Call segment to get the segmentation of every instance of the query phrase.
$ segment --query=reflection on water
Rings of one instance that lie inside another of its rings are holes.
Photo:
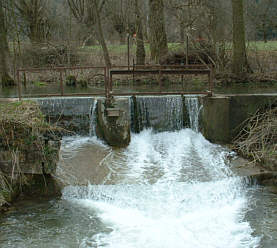
[[[21,247],[98,247],[127,248],[143,247],[160,248],[177,247],[217,248],[221,247],[234,248],[272,248],[277,246],[276,230],[277,216],[277,204],[276,196],[269,193],[258,187],[247,188],[239,178],[233,177],[226,162],[226,158],[229,154],[228,150],[210,143],[200,134],[188,129],[178,131],[155,133],[150,130],[145,130],[139,134],[133,134],[131,144],[125,149],[112,150],[95,138],[75,137],[64,138],[62,152],[64,160],[59,173],[64,169],[75,166],[80,172],[76,177],[82,177],[85,173],[92,184],[80,186],[74,185],[65,187],[62,198],[42,202],[34,201],[18,206],[18,211],[9,213],[0,218],[1,229],[0,247],[14,248]],[[91,172],[94,167],[103,172],[101,176]],[[94,157],[94,150],[98,155]]]
[[[136,84],[131,83],[124,85],[120,85],[114,84],[113,88],[113,92],[118,94],[121,93],[146,92],[154,92],[165,91],[171,92],[175,91],[180,92],[184,91],[191,92],[204,92],[208,90],[207,83],[188,84],[182,83],[167,84],[163,84],[161,88],[156,84],[146,83]],[[277,83],[258,83],[246,84],[240,83],[235,85],[222,87],[216,85],[214,89],[214,93],[227,94],[241,94],[246,93],[250,94],[257,93],[277,93]],[[40,86],[30,85],[26,88],[22,87],[22,95],[27,97],[28,96],[42,94],[60,94],[61,90],[59,84],[43,84]],[[104,95],[105,92],[104,85],[98,84],[100,85],[91,85],[87,88],[83,88],[79,87],[76,88],[67,86],[64,85],[64,93],[67,94],[85,93],[90,94],[100,94]],[[18,91],[17,87],[9,88],[4,88],[4,89],[0,87],[0,97],[8,98],[9,97],[18,97]]]

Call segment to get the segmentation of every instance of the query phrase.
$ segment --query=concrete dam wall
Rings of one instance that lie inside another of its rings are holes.
[[[183,128],[191,128],[197,132],[201,132],[205,138],[216,143],[230,143],[240,130],[240,125],[258,110],[266,108],[277,104],[277,94],[263,94],[259,95],[219,95],[211,97],[203,96],[159,96],[117,97],[113,99],[111,103],[107,104],[104,98],[85,97],[36,99],[40,106],[42,111],[50,121],[56,123],[60,126],[79,135],[96,135],[105,140],[109,145],[122,147],[128,145],[130,138],[130,132],[139,132],[145,128],[151,128],[157,131],[168,131],[179,130]]]

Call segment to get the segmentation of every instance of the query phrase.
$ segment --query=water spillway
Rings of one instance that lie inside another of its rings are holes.
[[[94,118],[96,106],[93,102],[89,105],[91,136],[63,137],[61,155],[63,162],[58,170],[58,174],[68,181],[60,199],[53,199],[45,203],[30,204],[20,213],[10,215],[3,220],[3,238],[0,243],[4,247],[77,247],[86,248],[90,247],[133,248],[177,248],[181,247],[214,248],[226,247],[231,248],[273,248],[277,241],[274,237],[273,217],[276,212],[272,211],[268,218],[264,218],[263,204],[273,205],[271,201],[265,203],[257,197],[259,189],[246,187],[242,179],[235,176],[230,169],[229,160],[233,155],[228,149],[208,142],[199,131],[199,114],[202,106],[193,95],[189,99],[169,96],[167,99],[141,98],[135,103],[143,115],[139,132],[131,134],[131,142],[126,148],[114,149],[98,139],[94,133],[96,122]],[[189,128],[185,128],[185,113],[188,113]],[[187,110],[183,112],[174,111],[178,105]],[[152,110],[156,106],[161,106],[159,111]],[[267,231],[269,225],[272,231]],[[131,103],[131,109],[135,109]],[[164,123],[160,125],[164,117]],[[13,239],[15,243],[8,241]]]
[[[69,202],[83,211],[90,213],[94,222],[97,218],[97,226],[93,229],[95,233],[85,237],[81,241],[81,247],[149,247],[153,248],[178,247],[256,247],[259,243],[259,238],[252,235],[253,231],[248,222],[244,220],[244,210],[248,207],[247,191],[242,180],[233,176],[228,166],[227,157],[231,155],[227,149],[210,143],[199,133],[198,118],[201,107],[194,96],[184,100],[180,97],[158,98],[142,97],[136,99],[137,109],[141,115],[140,133],[132,133],[131,143],[127,148],[118,150],[110,150],[109,154],[102,160],[101,167],[107,169],[100,183],[95,184],[92,179],[88,186],[67,186],[63,192],[63,199]],[[183,128],[183,111],[175,111],[183,108],[184,102],[189,116],[191,128]],[[156,106],[160,107],[154,110]]]
[[[144,97],[140,96],[133,99],[131,105],[132,107],[131,112],[133,117],[132,122],[133,132],[136,125],[137,131],[141,131],[145,128],[152,128],[158,131],[178,130],[182,129],[183,125],[183,100],[181,96],[146,96]]]

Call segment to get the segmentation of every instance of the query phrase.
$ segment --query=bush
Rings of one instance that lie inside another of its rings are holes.
[[[25,47],[22,53],[22,57],[21,57],[23,65],[28,65],[28,67],[40,67],[59,66],[63,66],[68,65],[69,60],[71,66],[75,65],[78,63],[78,59],[77,52],[71,48],[70,51],[68,47],[63,45],[52,47],[46,46],[38,47],[40,46],[36,46],[32,45],[34,46],[29,46]]]
[[[244,127],[236,139],[234,143],[236,151],[255,162],[264,164],[268,166],[268,162],[272,164],[267,169],[272,169],[277,162],[277,108],[276,106],[264,112],[260,111],[258,112],[246,122]]]

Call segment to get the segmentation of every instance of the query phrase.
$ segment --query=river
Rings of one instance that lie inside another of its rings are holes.
[[[11,248],[55,247],[64,248],[70,247],[153,248],[255,248],[277,248],[277,197],[258,186],[248,186],[243,179],[234,175],[230,169],[230,158],[236,156],[224,147],[210,143],[201,134],[189,129],[174,131],[156,132],[151,129],[145,129],[138,134],[132,134],[131,144],[126,149],[112,149],[104,144],[95,137],[64,137],[61,152],[62,161],[57,171],[57,178],[66,184],[61,198],[27,201],[19,203],[17,210],[6,214],[0,218],[1,228],[0,247]]]

